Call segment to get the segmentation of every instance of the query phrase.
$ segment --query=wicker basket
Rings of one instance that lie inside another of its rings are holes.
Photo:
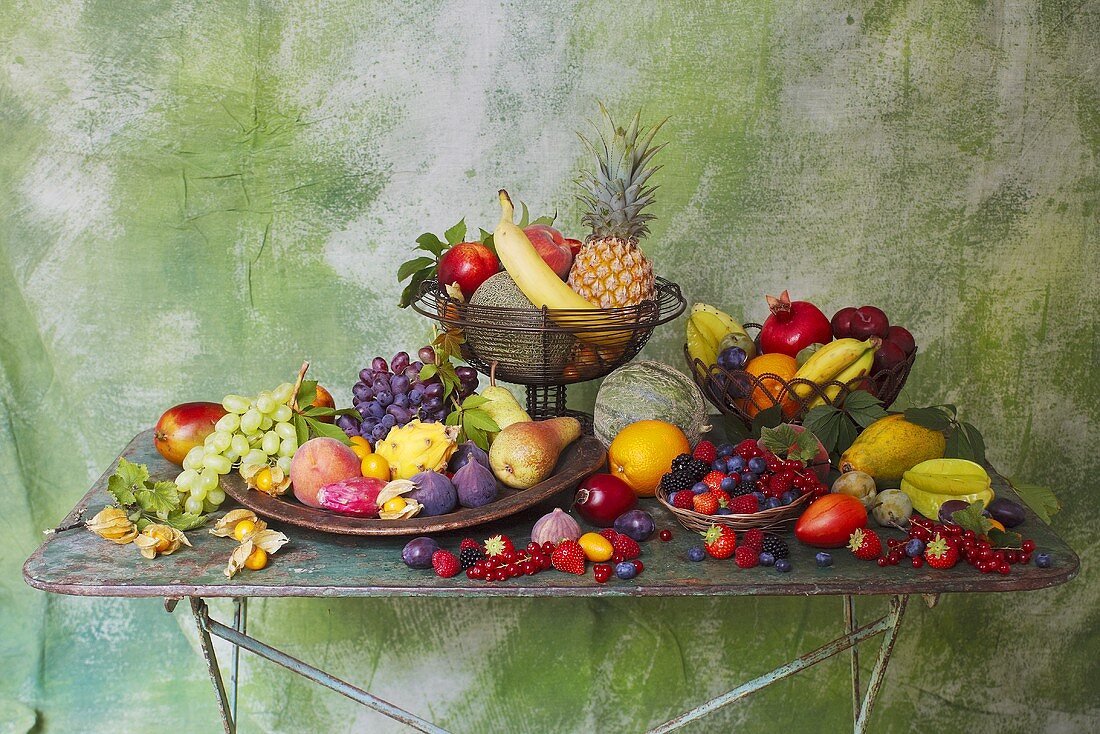
[[[675,507],[668,500],[667,493],[659,486],[654,495],[659,503],[675,516],[678,522],[689,531],[705,532],[713,525],[722,525],[739,532],[756,528],[768,531],[783,531],[793,524],[812,500],[813,493],[807,492],[790,504],[749,514],[709,515]]]
[[[786,422],[801,423],[806,413],[818,398],[827,405],[840,406],[849,395],[858,390],[870,391],[887,408],[895,401],[906,381],[916,357],[916,350],[904,361],[893,367],[845,384],[834,380],[826,383],[817,383],[803,378],[787,380],[773,373],[753,375],[743,370],[727,370],[717,365],[705,365],[702,361],[692,358],[685,343],[684,355],[695,383],[711,403],[723,414],[737,417],[747,426],[751,427],[755,416],[768,409],[780,407]],[[795,387],[804,387],[808,394],[801,398],[795,391]],[[759,324],[746,323],[746,328],[759,329]],[[836,394],[830,397],[827,392],[831,388],[836,388]]]

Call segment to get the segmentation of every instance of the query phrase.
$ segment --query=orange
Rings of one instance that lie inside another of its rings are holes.
[[[643,420],[628,425],[618,433],[609,447],[608,456],[611,473],[622,479],[640,496],[653,496],[662,476],[669,471],[674,458],[683,453],[690,453],[689,441],[679,427],[667,422],[656,420]]]
[[[385,458],[377,454],[370,454],[363,458],[361,464],[361,472],[363,476],[377,479],[388,482],[393,478],[391,472],[390,466]]]
[[[784,384],[772,377],[759,379],[749,397],[739,402],[740,406],[750,418],[755,416],[760,412],[780,404],[784,414],[791,417],[798,409],[798,402],[794,397],[784,392]],[[785,354],[776,353],[758,355],[746,364],[745,371],[755,377],[766,374],[775,375],[785,381],[793,379],[798,369],[795,359]],[[780,403],[780,393],[784,393]]]

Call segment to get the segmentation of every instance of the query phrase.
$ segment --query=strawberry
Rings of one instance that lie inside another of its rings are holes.
[[[641,553],[641,549],[638,543],[628,536],[620,534],[615,537],[612,541],[613,549],[614,554],[622,557],[623,560],[630,560],[638,557]]]
[[[958,559],[958,550],[956,546],[950,543],[941,535],[938,532],[935,537],[927,546],[925,550],[924,557],[929,567],[937,569],[948,569],[953,567],[956,563]]]
[[[435,552],[432,557],[432,566],[437,576],[444,578],[449,578],[458,574],[461,568],[460,563],[453,553],[442,549]]]
[[[753,528],[742,534],[741,545],[754,549],[758,552],[763,551],[764,532],[759,528]]]
[[[739,568],[745,569],[752,568],[758,565],[759,561],[759,550],[742,545],[736,548],[734,558],[735,562]]]
[[[695,512],[707,515],[712,515],[716,513],[719,507],[719,503],[717,498],[712,492],[706,492],[702,494],[694,495],[693,500],[693,508]]]
[[[719,489],[712,489],[710,493],[714,495],[717,500],[720,507],[728,508],[732,500],[729,494],[725,490]]]
[[[882,548],[882,544],[880,539],[873,529],[861,528],[855,530],[850,536],[848,547],[856,557],[865,560],[873,560],[881,554]]]
[[[705,475],[701,481],[712,491],[719,489],[722,481],[726,476],[723,472],[717,471],[711,471]]]
[[[727,526],[713,525],[703,534],[704,542],[704,547],[707,553],[714,558],[725,559],[734,554],[736,547],[736,533]]]
[[[750,438],[742,441],[735,447],[735,452],[746,461],[750,458],[761,455],[761,451],[758,446],[756,440]]]
[[[584,575],[586,558],[583,549],[576,541],[564,540],[556,548],[551,556],[551,564],[556,570],[577,575]]]
[[[694,508],[694,498],[697,496],[689,490],[682,490],[675,493],[674,494],[671,499],[671,503],[675,508],[693,510]]]
[[[612,528],[604,528],[598,534],[603,537],[609,541],[609,542],[613,542],[618,535],[617,531]]]
[[[759,511],[759,504],[757,498],[750,494],[746,494],[735,498],[731,502],[729,508],[733,514],[753,514]]]
[[[715,445],[711,442],[707,440],[702,440],[696,445],[692,455],[694,458],[702,460],[709,464],[715,461],[717,457],[717,453]]]
[[[460,550],[475,549],[481,549],[481,546],[478,542],[471,538],[464,538],[460,544]]]
[[[509,553],[514,554],[515,550],[512,542],[506,535],[498,534],[487,539],[484,544],[485,555],[489,557],[494,557]]]

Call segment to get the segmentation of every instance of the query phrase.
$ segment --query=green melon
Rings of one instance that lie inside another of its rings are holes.
[[[560,332],[527,332],[510,330],[506,312],[496,322],[500,328],[489,328],[489,324],[466,327],[467,344],[486,363],[493,361],[498,362],[498,373],[505,376],[510,374],[531,372],[533,366],[543,365],[551,373],[561,372],[570,355],[575,339],[571,334]],[[477,288],[469,302],[471,306],[487,306],[504,308],[537,310],[534,305],[522,292],[507,272],[500,272],[490,277]]]
[[[604,380],[597,394],[594,411],[594,430],[596,437],[607,447],[621,429],[636,421],[653,419],[666,421],[681,428],[693,446],[710,427],[707,421],[707,404],[701,392],[691,379],[676,369],[656,361],[646,360],[628,364],[610,373]]]

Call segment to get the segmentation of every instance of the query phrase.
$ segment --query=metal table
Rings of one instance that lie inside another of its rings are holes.
[[[1077,576],[1079,557],[1042,522],[1031,513],[1023,528],[1040,549],[1054,554],[1053,567],[1016,566],[1010,575],[980,574],[964,563],[949,571],[905,568],[881,569],[874,563],[859,561],[842,549],[833,553],[834,566],[822,569],[814,564],[814,551],[790,539],[793,572],[783,574],[764,568],[741,570],[731,561],[686,562],[686,550],[699,539],[681,527],[654,501],[644,503],[661,526],[674,530],[672,542],[648,541],[643,549],[644,573],[632,581],[597,584],[589,573],[582,577],[553,572],[491,584],[467,580],[464,574],[445,580],[427,571],[409,571],[399,559],[404,538],[354,538],[281,527],[291,540],[260,572],[243,571],[232,581],[222,575],[230,546],[202,529],[188,534],[195,547],[147,562],[130,548],[123,548],[78,529],[51,534],[23,566],[27,584],[48,592],[87,596],[162,597],[169,612],[185,597],[194,618],[225,732],[235,732],[238,651],[244,649],[283,666],[418,731],[437,733],[446,731],[423,719],[246,634],[248,597],[460,596],[591,597],[747,595],[836,595],[842,598],[844,634],[829,643],[651,729],[651,733],[673,731],[717,709],[846,650],[850,650],[854,732],[865,732],[911,595],[920,595],[933,606],[941,593],[1025,591],[1057,585]],[[137,435],[121,454],[130,461],[148,464],[153,477],[172,477],[177,471],[153,449],[150,430]],[[476,538],[500,531],[525,542],[535,519],[553,506],[554,502],[476,529]],[[112,501],[105,488],[117,460],[61,523],[64,529]],[[861,624],[856,615],[856,595],[889,595],[892,603],[886,616]],[[861,683],[858,644],[880,634],[884,635],[868,681]],[[212,619],[204,599],[226,596],[236,601],[231,625]],[[210,636],[226,640],[233,646],[229,686],[225,686]],[[999,496],[1015,496],[1005,479],[994,472],[994,488]],[[441,536],[441,544],[453,549],[467,532]],[[572,498],[562,495],[555,502],[564,507]]]

